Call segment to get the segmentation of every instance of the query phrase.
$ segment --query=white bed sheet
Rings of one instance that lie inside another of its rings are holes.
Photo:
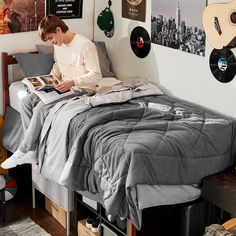
[[[200,188],[196,185],[143,185],[139,184],[138,186],[137,184],[137,197],[138,209],[143,209],[156,206],[167,205],[177,204],[189,202],[195,200],[200,197],[201,193],[201,192]]]
[[[12,82],[9,88],[10,106],[20,113],[21,113],[21,102],[23,98],[27,95],[27,90],[24,84],[20,81],[15,81],[17,82]]]

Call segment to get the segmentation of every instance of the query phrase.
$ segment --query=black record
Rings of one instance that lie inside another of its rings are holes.
[[[130,38],[130,44],[133,51],[136,56],[140,58],[143,58],[147,56],[150,50],[151,45],[151,41],[148,32],[142,27],[138,26],[133,29]]]
[[[234,78],[236,71],[236,60],[234,55],[232,51],[228,48],[224,48],[222,49],[213,49],[211,53],[209,61],[210,65],[210,68],[212,73],[217,80],[223,83],[225,83],[229,82]]]

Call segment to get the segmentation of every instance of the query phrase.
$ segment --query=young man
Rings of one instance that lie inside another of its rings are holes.
[[[54,53],[55,63],[52,69],[51,73],[60,79],[61,83],[54,87],[59,91],[64,92],[68,90],[73,86],[79,85],[83,85],[83,87],[92,88],[97,84],[102,77],[101,74],[98,56],[96,47],[90,40],[83,36],[70,31],[67,25],[60,19],[56,16],[50,14],[41,21],[38,28],[39,34],[42,40],[46,42],[51,42],[54,46]],[[36,161],[32,151],[41,131],[42,126],[50,108],[55,105],[55,103],[44,105],[35,94],[30,94],[22,101],[21,114],[23,129],[26,135],[15,153],[9,158],[1,164],[1,167],[8,169],[24,163],[35,163]]]
[[[54,52],[55,64],[53,68],[52,72],[55,76],[59,77],[64,81],[55,88],[63,92],[69,89],[75,85],[88,84],[92,83],[92,84],[96,83],[98,79],[101,79],[101,74],[97,52],[96,46],[88,39],[83,36],[70,31],[69,30],[67,25],[60,19],[56,16],[50,14],[41,21],[39,25],[39,33],[42,40],[47,42],[50,41],[54,46]]]

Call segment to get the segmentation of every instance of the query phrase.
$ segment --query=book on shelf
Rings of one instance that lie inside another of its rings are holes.
[[[27,86],[30,91],[31,92],[36,94],[41,100],[44,104],[48,104],[55,101],[66,97],[72,94],[74,94],[74,91],[70,90],[69,90],[65,92],[61,92],[55,89],[55,86],[59,84],[61,81],[54,76],[50,74],[46,75],[36,76],[31,77],[27,77],[22,80],[23,83]]]

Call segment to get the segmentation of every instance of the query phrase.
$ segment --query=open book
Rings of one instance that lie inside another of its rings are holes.
[[[34,93],[41,99],[44,104],[47,104],[65,97],[74,93],[72,90],[67,91],[63,93],[55,89],[54,86],[59,84],[61,81],[56,78],[55,76],[51,75],[43,75],[41,76],[27,77],[22,80],[23,83],[26,84],[29,90]]]

